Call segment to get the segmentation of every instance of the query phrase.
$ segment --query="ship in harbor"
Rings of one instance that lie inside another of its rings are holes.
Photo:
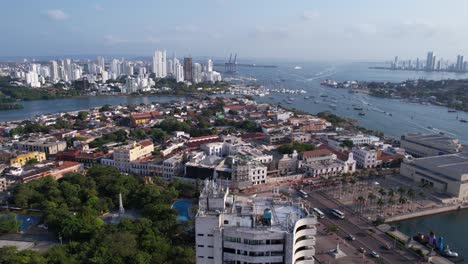
[[[335,89],[338,85],[339,84],[335,81],[328,79],[322,81],[321,80],[320,85],[330,87],[335,87]]]

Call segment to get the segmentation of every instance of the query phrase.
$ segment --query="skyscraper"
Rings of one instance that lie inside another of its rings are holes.
[[[434,56],[432,51],[431,51],[427,53],[426,64],[426,70],[428,71],[432,71],[434,68],[435,60],[435,56]]]
[[[162,51],[156,50],[153,57],[153,73],[155,73],[155,77],[158,78],[163,78],[167,76],[166,54],[166,51]]]
[[[201,82],[202,78],[202,67],[200,63],[194,63],[193,66],[193,81],[194,83],[198,83]]]
[[[192,59],[191,57],[187,57],[185,58],[184,59],[184,66],[183,64],[184,70],[184,77],[186,81],[192,82],[193,80],[193,71],[192,67],[193,67],[192,63]]]
[[[395,56],[393,64],[393,67],[391,68],[396,69],[399,67],[399,57],[397,56]]]
[[[456,70],[460,72],[463,71],[464,67],[464,56],[460,55],[457,56]]]
[[[97,59],[97,64],[100,68],[101,67],[102,70],[105,70],[105,64],[104,57],[100,56],[98,56]]]
[[[208,72],[212,72],[213,70],[213,63],[211,59],[208,59],[207,64],[207,70]]]
[[[183,82],[184,80],[184,69],[182,65],[180,64],[179,60],[175,58],[174,61],[174,73],[176,81],[177,82]]]
[[[53,83],[55,83],[60,79],[58,70],[58,66],[57,61],[53,60],[50,63],[50,69],[51,79]]]

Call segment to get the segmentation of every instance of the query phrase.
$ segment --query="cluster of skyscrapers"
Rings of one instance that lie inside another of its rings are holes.
[[[191,57],[185,57],[181,63],[174,54],[171,59],[167,59],[166,51],[160,50],[156,50],[152,57],[152,62],[136,61],[131,61],[123,59],[112,59],[107,65],[103,56],[98,56],[96,61],[86,60],[88,61],[73,60],[68,58],[57,61],[53,60],[48,63],[26,63],[19,66],[11,72],[11,76],[22,79],[29,87],[40,87],[47,82],[53,84],[60,82],[72,82],[77,80],[84,79],[91,83],[99,83],[104,84],[110,79],[115,80],[126,75],[126,90],[134,92],[141,90],[149,89],[153,83],[153,78],[157,79],[164,78],[172,78],[179,82],[195,83],[206,82],[213,82],[221,81],[221,74],[213,70],[213,62],[210,58],[204,63],[193,62]]]
[[[193,62],[191,57],[187,57],[183,59],[183,64],[176,58],[175,53],[172,59],[167,59],[166,51],[159,51],[159,50],[154,53],[153,58],[152,69],[154,74],[156,78],[163,78],[170,77],[175,78],[177,82],[181,82],[186,81],[191,83],[210,82],[215,82],[221,80],[221,74],[213,70],[213,63],[211,59],[207,60],[206,64],[194,63]]]
[[[456,63],[453,63],[448,60],[445,60],[442,58],[437,59],[437,58],[433,51],[428,51],[425,62],[416,57],[416,60],[406,60],[400,61],[398,56],[396,56],[391,64],[391,69],[396,70],[403,70],[426,71],[436,71],[459,72],[468,72],[468,62],[464,60],[464,55],[457,55]]]

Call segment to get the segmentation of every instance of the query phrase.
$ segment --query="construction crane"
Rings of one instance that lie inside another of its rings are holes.
[[[236,52],[233,59],[232,54],[231,52],[228,62],[225,63],[225,72],[231,74],[233,74],[237,72],[237,54]]]

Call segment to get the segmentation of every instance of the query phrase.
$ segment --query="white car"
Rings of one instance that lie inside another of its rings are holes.
[[[373,251],[371,252],[371,256],[373,256],[375,258],[380,258],[380,256],[377,252]]]

